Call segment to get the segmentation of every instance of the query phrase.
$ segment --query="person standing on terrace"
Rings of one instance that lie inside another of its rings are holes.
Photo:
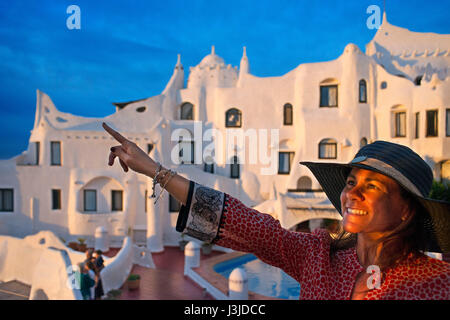
[[[421,157],[405,146],[383,141],[376,141],[361,148],[349,164],[302,162],[316,177],[331,202],[343,217],[343,230],[337,239],[332,239],[327,231],[320,229],[310,234],[284,230],[278,221],[271,216],[247,207],[238,200],[225,193],[203,186],[178,175],[153,160],[135,144],[104,123],[103,128],[121,144],[111,148],[108,165],[113,166],[116,156],[125,172],[131,169],[153,179],[154,185],[159,184],[182,204],[177,223],[176,230],[200,240],[241,251],[253,253],[264,262],[282,269],[301,284],[300,299],[450,299],[450,264],[427,256],[423,252],[450,252],[450,203],[427,198],[433,181],[432,171]]]

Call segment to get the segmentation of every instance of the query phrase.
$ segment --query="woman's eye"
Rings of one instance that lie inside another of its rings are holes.
[[[370,184],[368,186],[369,189],[379,189],[376,185]]]
[[[347,185],[351,185],[352,187],[354,185],[354,181],[352,180],[347,180]]]

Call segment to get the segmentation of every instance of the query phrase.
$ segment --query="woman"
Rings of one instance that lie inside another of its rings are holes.
[[[109,157],[109,166],[117,156],[122,167],[127,172],[129,168],[152,178],[183,204],[177,222],[177,230],[199,239],[236,250],[255,253],[261,260],[284,270],[301,284],[301,299],[450,299],[450,264],[424,256],[423,251],[450,252],[450,204],[425,198],[430,190],[433,178],[430,168],[417,154],[407,147],[383,141],[378,141],[363,147],[349,164],[318,163],[302,162],[312,171],[330,200],[343,217],[344,233],[336,241],[332,240],[327,231],[319,230],[311,234],[287,231],[272,217],[245,206],[238,200],[224,193],[199,185],[180,176],[156,163],[134,144],[105,124],[104,128],[122,145],[112,147]]]

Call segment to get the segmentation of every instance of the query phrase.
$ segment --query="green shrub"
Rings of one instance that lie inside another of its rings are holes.
[[[140,278],[140,275],[136,274],[130,274],[128,278],[128,280],[132,281],[137,280],[141,279]]]
[[[430,198],[438,200],[443,200],[449,202],[450,202],[450,188],[448,185],[441,182],[433,181],[432,187],[429,196]]]

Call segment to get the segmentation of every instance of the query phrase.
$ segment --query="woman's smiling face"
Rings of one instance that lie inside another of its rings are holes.
[[[364,169],[353,168],[346,180],[346,184],[341,193],[341,204],[343,219],[343,226],[345,231],[353,233],[370,233],[377,237],[382,236],[387,232],[392,230],[400,224],[403,217],[407,217],[409,208],[407,201],[401,195],[401,188],[397,182],[390,178],[382,174]]]

